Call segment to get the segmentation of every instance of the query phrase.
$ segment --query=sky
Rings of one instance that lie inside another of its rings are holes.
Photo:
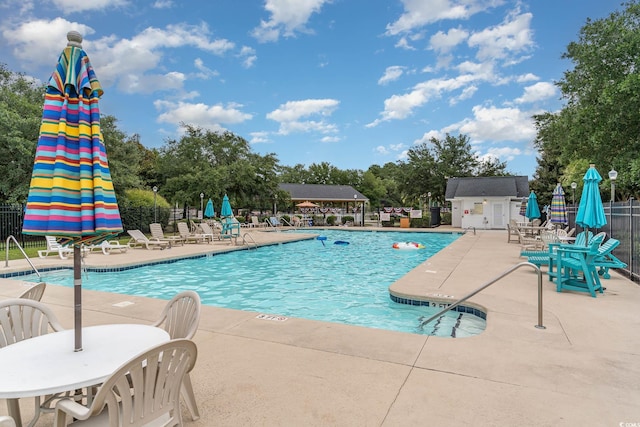
[[[225,0],[194,1],[157,0],[4,0],[0,5],[0,63],[43,82],[48,80],[67,41],[66,33],[72,29],[83,34],[83,46],[105,91],[100,102],[101,113],[117,117],[119,129],[129,135],[139,134],[142,145],[155,149],[182,135],[182,122],[214,131],[229,131],[246,139],[257,154],[275,153],[282,166],[327,162],[340,169],[361,169],[406,159],[407,150],[434,137],[466,135],[479,159],[495,158],[507,163],[507,172],[532,178],[536,167],[534,114],[558,111],[564,104],[555,83],[574,65],[561,57],[570,41],[579,41],[579,32],[589,19],[598,20],[619,9],[616,2],[597,0],[526,1],[490,0]]]

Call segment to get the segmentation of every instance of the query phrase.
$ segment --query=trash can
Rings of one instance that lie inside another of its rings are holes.
[[[409,228],[410,226],[410,222],[409,218],[400,218],[400,228]]]
[[[430,208],[430,227],[436,227],[440,225],[441,219],[440,210],[442,209],[438,206],[435,206]]]

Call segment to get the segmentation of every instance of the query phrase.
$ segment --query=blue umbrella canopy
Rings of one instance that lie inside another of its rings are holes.
[[[606,218],[598,184],[602,181],[602,178],[595,168],[595,165],[592,164],[585,174],[583,178],[584,185],[576,217],[576,224],[588,230],[590,228],[600,228],[607,224]]]
[[[213,203],[211,198],[209,198],[204,212],[204,216],[208,218],[211,218],[215,216],[215,213]]]
[[[542,217],[541,215],[537,200],[537,197],[533,191],[531,191],[527,203],[526,208],[526,212],[525,216],[531,220]]]
[[[54,236],[73,243],[74,249],[74,303],[75,351],[82,351],[81,318],[81,244],[96,243],[122,231],[122,225],[101,131],[99,101],[103,91],[87,55],[81,47],[82,37],[78,32],[71,31],[67,34],[68,44],[59,57],[58,63],[47,85],[42,120],[23,224],[23,233],[29,235]]]
[[[550,221],[555,224],[567,224],[568,222],[566,204],[564,191],[560,183],[558,183],[552,194],[552,197],[550,209]]]
[[[233,212],[230,204],[228,196],[225,194],[223,198],[222,206],[221,208],[220,215],[223,217],[229,217],[233,216]]]

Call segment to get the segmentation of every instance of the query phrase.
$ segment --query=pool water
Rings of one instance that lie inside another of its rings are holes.
[[[189,289],[197,291],[205,305],[257,312],[272,315],[287,316],[413,333],[460,337],[478,334],[484,329],[485,321],[471,314],[449,313],[436,326],[434,321],[422,330],[420,321],[440,309],[391,302],[388,288],[395,281],[458,238],[459,234],[445,233],[412,233],[328,230],[312,230],[327,240],[316,239],[262,247],[256,250],[244,250],[114,272],[85,272],[82,277],[82,288],[131,295],[169,299],[178,292]],[[42,280],[50,283],[73,286],[72,270],[59,270],[42,273]],[[426,248],[417,250],[398,250],[392,248],[393,242],[408,241],[420,243]],[[38,281],[35,276],[25,276],[25,280]]]

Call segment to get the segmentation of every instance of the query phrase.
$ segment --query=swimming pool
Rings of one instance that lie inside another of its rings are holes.
[[[269,246],[254,250],[238,251],[114,272],[88,272],[83,275],[83,288],[88,289],[168,299],[178,292],[189,289],[197,291],[201,297],[203,304],[275,315],[287,316],[414,333],[461,337],[478,334],[484,329],[485,321],[472,315],[452,312],[436,326],[419,328],[420,320],[435,313],[435,308],[396,303],[390,299],[388,288],[395,281],[458,238],[458,233],[413,233],[329,230],[312,230],[327,240],[309,240]],[[43,280],[49,283],[73,286],[72,272],[68,269],[43,273]],[[415,250],[398,250],[392,248],[393,242],[410,241],[421,243],[426,248]],[[24,276],[25,280],[38,281],[37,276]],[[341,241],[349,244],[335,244]]]

